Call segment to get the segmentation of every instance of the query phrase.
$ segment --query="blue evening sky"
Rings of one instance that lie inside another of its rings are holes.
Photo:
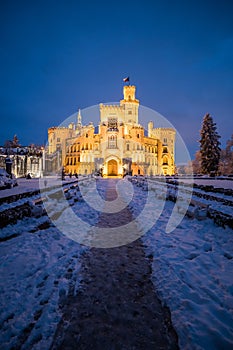
[[[142,105],[156,110],[170,121],[183,137],[192,157],[198,147],[199,132],[204,114],[208,112],[212,115],[217,125],[223,148],[233,132],[233,1],[227,0],[212,1],[206,0],[173,1],[169,0],[118,1],[104,0],[25,1],[3,0],[0,5],[0,75],[1,79],[0,98],[1,125],[0,130],[0,146],[16,133],[22,145],[31,143],[42,144],[47,141],[47,127],[58,125],[65,119],[78,110],[103,102],[118,101],[122,98],[123,78],[128,75],[137,88],[137,97]]]

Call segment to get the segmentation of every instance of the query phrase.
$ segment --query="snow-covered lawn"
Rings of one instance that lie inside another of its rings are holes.
[[[217,188],[232,189],[233,189],[233,180],[221,179],[213,179],[209,178],[203,179],[195,179],[194,177],[193,181],[195,184],[200,185],[211,185]],[[190,179],[180,177],[179,180],[180,182],[189,183],[190,183]]]
[[[172,320],[178,334],[180,347],[183,350],[197,349],[214,350],[233,348],[233,279],[232,275],[233,269],[233,232],[230,228],[225,229],[215,226],[212,220],[208,219],[202,221],[192,220],[185,217],[179,226],[171,233],[165,233],[166,222],[173,204],[168,202],[165,210],[156,224],[143,238],[147,255],[153,260],[152,265],[153,272],[152,277],[154,285],[162,300],[171,310]]]
[[[0,198],[4,198],[13,195],[21,194],[23,193],[30,192],[34,191],[39,190],[39,178],[28,179],[24,178],[18,178],[17,180],[18,186],[14,187],[10,189],[5,189],[0,191]],[[73,176],[72,178],[66,177],[64,181],[63,180],[63,184],[69,183],[77,180]],[[57,184],[59,185],[61,184],[61,180],[57,179]],[[47,179],[49,179],[49,177],[44,178]],[[78,178],[81,179],[82,179],[82,177]],[[53,182],[56,183],[56,181]]]
[[[80,257],[86,248],[81,246],[60,233],[56,228],[52,227],[43,229],[43,225],[48,217],[42,217],[39,219],[27,218],[21,221],[16,225],[2,229],[2,235],[7,236],[7,230],[17,234],[19,236],[4,242],[0,242],[0,264],[1,268],[0,281],[0,299],[1,309],[0,316],[1,338],[1,349],[49,349],[51,343],[58,323],[61,317],[59,306],[62,302],[68,293],[75,294],[79,285],[79,281],[81,277],[79,272],[80,264]],[[40,230],[36,229],[41,225]]]

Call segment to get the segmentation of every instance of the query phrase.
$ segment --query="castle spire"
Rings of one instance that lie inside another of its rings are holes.
[[[82,121],[81,110],[79,109],[77,117],[77,126],[79,129],[82,125]]]

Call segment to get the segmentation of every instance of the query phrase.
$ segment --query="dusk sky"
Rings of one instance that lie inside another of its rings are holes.
[[[154,109],[168,119],[183,137],[192,157],[198,148],[199,131],[204,114],[209,112],[216,123],[223,148],[233,132],[233,1],[228,0],[210,1],[168,1],[136,1],[92,1],[67,0],[63,1],[4,1],[0,4],[0,67],[1,77],[0,98],[1,114],[0,145],[17,134],[21,144],[26,145],[31,143],[42,144],[47,141],[47,127],[58,125],[78,110],[103,102],[118,101],[122,98],[123,78],[130,75],[130,83],[136,85],[137,89],[136,95],[142,105]],[[140,120],[143,124],[142,115]]]

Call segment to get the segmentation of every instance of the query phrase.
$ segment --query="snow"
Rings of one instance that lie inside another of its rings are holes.
[[[210,179],[212,178],[196,179],[194,177],[193,181],[195,184],[200,185],[211,185],[217,188],[232,189],[233,189],[233,180],[221,179]],[[180,177],[179,180],[181,182],[186,183],[190,183],[190,179]]]
[[[211,220],[200,221],[184,218],[181,224],[171,234],[165,234],[164,227],[166,220],[166,215],[162,214],[161,218],[156,226],[147,233],[143,238],[147,254],[153,256],[152,268],[153,272],[152,276],[153,282],[162,300],[170,309],[173,323],[178,333],[180,346],[181,349],[230,349],[233,345],[233,282],[232,278],[233,264],[233,230],[216,227]],[[172,207],[172,203],[167,203],[167,207]]]
[[[167,201],[160,217],[151,229],[142,237],[147,257],[152,261],[152,281],[163,303],[170,308],[173,324],[178,334],[179,340],[179,345],[182,350],[206,350],[233,349],[233,281],[232,277],[233,265],[233,231],[229,228],[224,229],[215,225],[212,219],[199,220],[184,218],[175,230],[166,234],[166,226],[174,207],[174,203]],[[136,199],[132,208],[134,215],[138,216],[143,199],[144,190],[135,186]],[[156,200],[163,206],[163,198],[162,194],[165,184]],[[209,205],[213,205],[212,201],[205,200]],[[152,186],[157,187],[157,182]],[[202,202],[202,198],[197,199]],[[148,212],[149,217],[152,214]]]
[[[0,198],[4,198],[13,195],[21,194],[23,193],[35,191],[40,189],[39,183],[40,179],[38,178],[27,179],[25,178],[18,178],[17,180],[18,186],[14,187],[10,189],[5,189],[0,191]],[[68,183],[76,181],[76,180],[73,176],[72,178],[66,177],[64,181],[63,180],[63,184],[68,184]],[[53,180],[53,183],[57,183],[57,185],[60,185],[62,180],[56,179],[58,181]],[[44,178],[47,179],[49,179],[49,177]],[[83,179],[81,176],[80,179]]]
[[[162,300],[171,310],[172,320],[178,334],[180,349],[213,349],[229,349],[233,347],[233,282],[232,278],[233,264],[233,231],[229,228],[225,229],[215,226],[212,220],[208,219],[201,221],[189,219],[185,217],[176,229],[170,233],[166,233],[166,227],[168,219],[171,215],[174,206],[173,202],[166,202],[165,208],[156,224],[142,237],[145,247],[147,256],[152,259],[152,280]],[[139,211],[141,198],[143,194],[143,190],[135,202],[134,209],[135,213]],[[160,201],[162,206],[162,197]]]
[[[81,255],[87,249],[63,235],[54,227],[50,227],[46,229],[33,232],[38,226],[46,221],[48,217],[42,217],[39,219],[28,218],[21,221],[16,225],[4,228],[2,234],[6,236],[15,232],[18,236],[0,244],[0,263],[1,267],[0,282],[0,302],[2,306],[0,315],[1,335],[1,348],[42,349],[49,349],[58,323],[61,317],[60,306],[64,298],[70,293],[76,294],[81,277],[79,272]],[[20,344],[21,342],[25,344],[21,348]]]
[[[153,226],[142,237],[147,257],[152,261],[152,281],[163,303],[170,307],[173,324],[179,336],[179,345],[182,350],[201,350],[233,349],[233,231],[229,228],[224,229],[215,225],[209,218],[201,221],[184,217],[175,230],[166,234],[166,227],[175,204],[165,200],[165,192],[164,188],[158,192],[158,183],[150,184],[150,193],[155,196],[159,194],[153,202],[157,207]],[[19,346],[20,342],[24,344],[21,349],[49,349],[61,314],[60,307],[65,297],[70,293],[75,295],[80,286],[80,266],[83,254],[87,248],[61,234],[56,227],[48,225],[48,216],[37,218],[26,218],[15,225],[5,227],[0,232],[0,237],[17,236],[0,243],[0,301],[3,306],[0,313],[1,339],[1,346],[5,349]],[[135,217],[139,217],[146,203],[147,188],[134,185],[125,190],[124,185],[119,192]],[[91,200],[88,196],[88,186],[82,185],[81,192],[87,191],[88,203],[73,200],[77,194],[75,189],[69,191],[71,195],[69,201],[73,211],[89,224],[95,226],[98,220],[98,214],[94,209],[90,210]],[[38,179],[22,181],[22,189],[27,190],[38,187]],[[152,208],[148,208],[148,212],[143,211],[143,222],[137,223],[146,226],[151,222]],[[216,187],[226,186],[225,180],[207,180],[197,180],[209,185],[216,183]],[[91,193],[96,193],[93,180],[88,182]],[[105,182],[100,180],[99,195],[104,191]],[[179,196],[185,197],[185,193],[179,190]],[[213,205],[213,201],[205,200],[206,204]],[[55,206],[51,208],[51,214],[57,210]],[[98,202],[101,208],[102,199]],[[227,196],[229,200],[233,197]]]

